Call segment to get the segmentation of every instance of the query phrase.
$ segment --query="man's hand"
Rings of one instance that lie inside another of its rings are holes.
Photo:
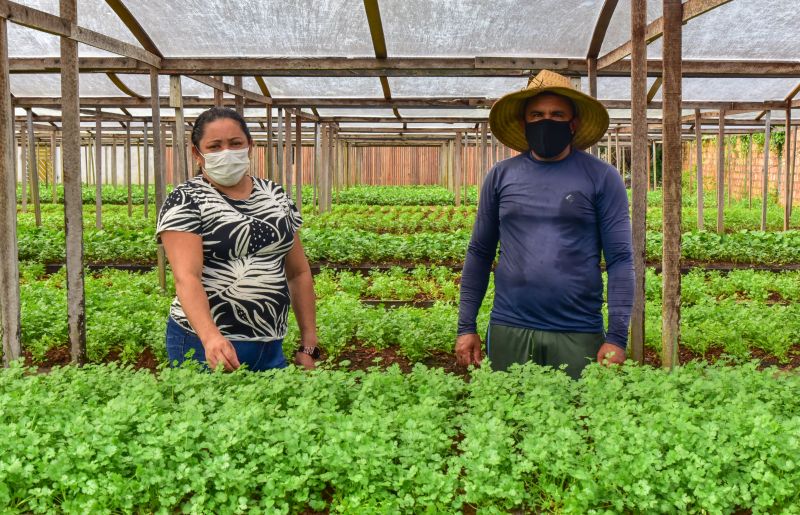
[[[614,344],[606,342],[600,348],[597,355],[598,363],[603,364],[605,359],[608,364],[624,364],[626,357],[626,353],[624,349]]]
[[[216,369],[219,364],[223,364],[225,371],[232,371],[240,367],[240,364],[235,350],[231,342],[221,335],[217,335],[203,344],[205,351],[207,364],[212,370]]]
[[[471,364],[479,366],[482,359],[482,343],[478,333],[459,335],[455,347],[457,363],[465,366]]]

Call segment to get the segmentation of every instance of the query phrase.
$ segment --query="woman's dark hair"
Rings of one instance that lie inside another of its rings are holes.
[[[204,134],[205,128],[207,124],[216,120],[226,118],[234,120],[239,124],[249,143],[252,143],[252,138],[246,123],[243,117],[239,113],[232,109],[223,107],[212,107],[202,113],[196,120],[192,131],[191,138],[192,143],[195,148],[200,149],[200,142]]]

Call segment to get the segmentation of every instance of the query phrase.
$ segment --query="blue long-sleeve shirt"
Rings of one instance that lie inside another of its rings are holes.
[[[608,300],[609,322],[605,341],[626,347],[633,298],[634,278],[630,219],[626,191],[619,173],[615,168],[583,151],[574,150],[565,159],[555,162],[539,162],[527,152],[498,163],[489,171],[482,187],[478,211],[462,275],[458,335],[476,332],[476,317],[485,293],[499,240],[500,250],[495,273],[495,298],[490,320],[496,324],[558,332],[600,333],[604,330],[602,313],[603,291],[600,263],[602,250],[608,274]]]

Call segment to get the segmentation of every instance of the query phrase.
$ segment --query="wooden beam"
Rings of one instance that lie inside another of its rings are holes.
[[[682,5],[680,0],[663,0],[663,11],[664,15],[662,19],[664,39],[663,52],[663,81],[664,115],[662,180],[663,184],[663,240],[662,263],[663,292],[662,309],[662,363],[665,368],[671,369],[678,364],[678,349],[680,340],[681,254],[681,107]]]
[[[682,23],[685,24],[690,20],[715,8],[730,2],[732,0],[688,0],[681,6],[682,12]],[[620,46],[599,58],[598,63],[598,68],[603,69],[614,63],[622,60],[631,54],[632,46],[630,41],[629,41]],[[654,41],[662,36],[664,32],[664,16],[655,20],[648,25],[645,32],[645,39],[648,44]]]
[[[235,99],[235,108],[238,114],[242,116],[244,115],[244,100],[242,96],[236,94]],[[243,83],[242,76],[234,76],[234,88],[244,91],[243,86],[242,88]]]
[[[106,0],[106,2],[139,42],[145,50],[163,59],[163,55],[138,21],[128,9],[121,0]]]
[[[717,220],[716,231],[720,234],[724,234],[724,205],[725,183],[725,114],[723,110],[720,113],[718,127],[717,152]]]
[[[207,58],[166,58],[162,60],[160,73],[187,75],[314,76],[322,77],[385,76],[448,76],[527,77],[542,69],[550,69],[569,76],[586,76],[588,72],[586,59],[572,59],[501,57],[484,57],[464,58],[442,57],[426,58],[392,57],[379,60],[375,58],[318,57],[300,58],[265,57],[251,58],[211,57]],[[795,78],[800,76],[800,61],[712,60],[684,60],[684,77],[707,78],[719,77],[740,78]],[[127,57],[84,57],[79,59],[80,72],[85,73],[101,73],[148,74],[149,65]],[[60,68],[59,58],[17,57],[10,59],[10,73],[58,73]],[[598,76],[628,77],[630,73],[630,60],[622,60],[598,70]],[[661,59],[649,59],[648,64],[648,77],[659,76],[662,65]]]
[[[647,93],[646,98],[647,104],[651,103],[659,90],[661,86],[663,81],[662,77],[657,77],[656,79]]]
[[[132,90],[118,77],[116,73],[109,72],[105,74],[117,88],[125,94],[132,97],[137,98],[145,98],[141,95],[140,95]]]
[[[60,17],[6,0],[0,0],[0,17],[5,18],[9,21],[23,26],[55,35],[69,38],[77,42],[81,43],[122,56],[131,58],[157,68],[161,66],[161,60],[159,56],[130,44],[91,30],[79,26]]]
[[[271,105],[273,102],[271,98],[257,93],[246,90],[241,87],[239,87],[225,83],[221,80],[216,79],[208,76],[193,75],[189,75],[188,78],[206,85],[216,90],[256,102],[267,105]]]
[[[263,96],[267,97],[271,97],[271,94],[264,80],[261,76],[256,75],[254,78],[261,91]]]
[[[177,167],[174,167],[173,172],[174,176],[181,182],[188,180],[189,174],[187,167],[187,151],[185,133],[185,125],[183,111],[182,90],[181,77],[173,75],[170,78],[170,104],[175,110],[175,120],[172,125],[173,139],[172,149],[177,158]]]
[[[600,12],[587,53],[587,59],[596,59],[599,55],[607,30],[614,13],[618,0],[605,0]]]
[[[67,37],[60,37],[61,70],[61,95],[63,120],[62,127],[62,143],[66,252],[67,304],[68,328],[72,363],[83,364],[86,360],[86,329],[84,275],[83,222],[81,175],[81,151],[79,111],[79,90],[78,45],[76,41]],[[60,15],[66,22],[77,23],[77,0],[60,0]]]

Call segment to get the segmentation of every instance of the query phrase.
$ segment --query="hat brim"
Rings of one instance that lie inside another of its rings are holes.
[[[503,144],[520,152],[525,152],[530,149],[521,123],[523,110],[528,99],[545,92],[552,92],[566,97],[572,100],[576,109],[576,117],[580,120],[572,141],[572,146],[583,150],[593,145],[603,138],[609,126],[609,115],[604,106],[597,100],[581,92],[566,87],[544,87],[526,89],[508,94],[499,99],[491,108],[489,120],[492,134]]]

